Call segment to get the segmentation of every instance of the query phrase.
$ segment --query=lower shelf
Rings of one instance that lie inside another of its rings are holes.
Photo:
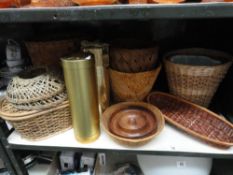
[[[115,150],[143,154],[153,154],[176,155],[198,156],[209,157],[226,157],[233,158],[233,147],[226,149],[220,149],[206,144],[190,136],[185,134],[181,131],[168,125],[166,125],[164,129],[159,136],[154,139],[150,142],[142,146],[138,147],[128,147],[120,145],[112,140],[104,131],[101,131],[101,135],[95,142],[88,144],[83,144],[76,141],[74,136],[73,129],[67,131],[61,134],[57,135],[45,140],[37,141],[29,141],[23,138],[15,131],[8,137],[8,141],[10,145],[13,149],[52,150],[75,149],[80,149],[94,151],[103,151],[103,152]]]

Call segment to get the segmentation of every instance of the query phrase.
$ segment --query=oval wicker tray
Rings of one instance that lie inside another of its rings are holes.
[[[218,115],[212,112],[207,109],[194,104],[187,101],[171,95],[165,93],[159,92],[152,92],[147,98],[148,102],[156,106],[161,110],[164,115],[166,120],[170,123],[189,134],[198,138],[212,145],[224,148],[229,148],[227,147],[233,146],[233,125]]]

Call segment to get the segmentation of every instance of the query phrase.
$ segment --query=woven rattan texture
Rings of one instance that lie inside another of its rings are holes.
[[[6,97],[9,102],[16,104],[21,104],[35,102],[46,99],[48,99],[62,92],[65,88],[64,83],[60,78],[54,75],[47,73],[46,73],[30,79],[24,79],[17,76],[12,79],[9,84],[7,88]]]
[[[131,73],[136,73],[140,72],[147,71],[151,70],[155,68],[158,57],[158,48],[138,49],[126,49],[114,48],[110,50],[110,65],[112,69],[122,72]]]
[[[77,49],[77,40],[73,39],[75,40],[62,40],[58,41],[32,42],[26,42],[26,46],[30,57],[34,66],[60,66],[60,58],[61,58],[68,55],[69,54],[76,51]]]
[[[221,81],[224,77],[228,70],[231,65],[231,62],[226,63],[221,65],[209,67],[205,66],[191,66],[185,65],[175,64],[167,60],[165,60],[165,68],[166,70],[169,87],[172,94],[179,96],[192,102],[198,104],[202,106],[208,107],[210,103],[212,98],[216,91]]]
[[[183,102],[169,96],[159,94],[155,94],[157,95],[153,95],[150,99],[150,102],[159,108],[165,116],[174,122],[179,124],[188,129],[206,137],[212,139],[222,142],[224,142],[233,143],[233,129],[232,125],[226,123],[226,121],[225,121],[213,116],[213,114],[199,108],[195,107],[192,105],[188,103]]]
[[[71,120],[71,116],[69,108],[69,106],[67,103],[66,105],[62,104],[62,105],[57,107],[52,110],[51,109],[42,112],[40,111],[31,115],[27,115],[19,117],[15,116],[16,117],[6,117],[2,116],[3,120],[5,118],[6,120],[10,122],[13,126],[22,136],[23,137],[32,140],[37,140],[41,139],[46,138],[55,134],[71,128],[72,123]],[[6,101],[5,100],[4,105],[4,106],[1,110],[5,109],[4,110],[4,112],[13,113],[17,113],[24,112],[14,108],[11,104]]]
[[[67,100],[67,94],[64,92],[63,92],[59,94],[47,99],[41,100],[34,102],[29,103],[13,104],[15,108],[25,110],[39,110],[48,108],[53,107],[61,103],[66,100]]]

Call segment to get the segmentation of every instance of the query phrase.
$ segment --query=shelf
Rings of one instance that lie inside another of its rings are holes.
[[[4,9],[0,9],[0,23],[10,22],[38,22],[67,21],[75,21],[114,20],[152,19],[165,18],[173,19],[175,18],[179,19],[192,18],[222,18],[233,17],[233,3],[185,3],[183,4],[162,4],[128,5],[120,5],[100,6],[72,7],[50,8],[34,8]]]
[[[170,126],[166,125],[164,129],[161,134],[150,142],[142,146],[133,148],[123,146],[116,143],[102,130],[101,135],[95,142],[88,144],[82,144],[76,141],[74,137],[73,129],[45,140],[39,141],[29,141],[23,138],[15,131],[8,137],[8,141],[11,147],[15,149],[21,149],[44,150],[51,150],[55,151],[57,150],[76,149],[94,151],[101,151],[105,152],[109,151],[116,150],[124,152],[124,151],[132,153],[153,154],[176,155],[198,156],[209,157],[233,157],[233,147],[225,150],[216,148],[208,145]]]

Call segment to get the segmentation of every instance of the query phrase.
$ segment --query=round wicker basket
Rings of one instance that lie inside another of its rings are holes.
[[[224,77],[232,63],[232,56],[222,52],[205,49],[193,48],[191,49],[184,49],[169,53],[164,59],[166,73],[170,90],[171,93],[178,96],[197,104],[202,105],[200,106],[208,107],[221,81]],[[178,55],[183,57],[182,64],[176,62],[172,59],[174,55]],[[200,62],[201,66],[196,62],[199,58],[197,57],[202,57]],[[194,55],[195,57],[194,61],[189,61]],[[204,56],[208,59],[213,59],[212,61],[203,59]]]
[[[131,73],[135,73],[147,71],[154,69],[156,66],[157,61],[158,57],[158,47],[154,47],[150,48],[134,49],[116,48],[112,48],[110,51],[110,65],[112,69],[122,72]]]
[[[15,108],[5,99],[3,99],[0,103],[0,114],[3,119],[11,123],[13,126],[21,135],[23,137],[30,140],[41,140],[59,133],[69,129],[72,127],[71,116],[68,101],[63,102],[59,106],[51,108],[46,110],[40,111],[34,111],[33,113],[28,111],[23,111]],[[24,113],[29,115],[22,115]]]
[[[7,88],[6,95],[7,100],[12,103],[17,104],[26,104],[45,100],[50,99],[55,96],[63,92],[65,88],[64,82],[61,79],[61,78],[51,73],[46,72],[46,70],[41,68],[37,69],[28,70],[17,76],[13,77],[9,84]]]

